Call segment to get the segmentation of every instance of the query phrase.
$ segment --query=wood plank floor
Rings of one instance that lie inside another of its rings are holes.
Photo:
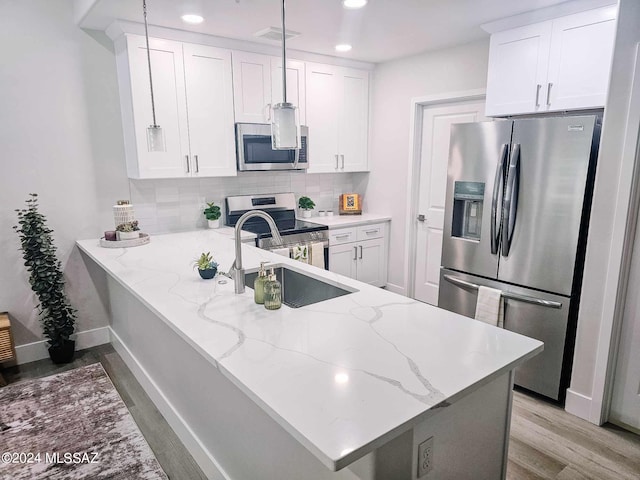
[[[599,427],[568,414],[561,408],[531,397],[515,391],[513,409],[507,480],[535,480],[544,479],[567,480],[640,480],[640,437],[609,424]],[[26,379],[42,377],[98,362],[102,364],[169,478],[173,480],[206,480],[205,476],[119,356],[109,344],[78,352],[73,364],[57,366],[46,360],[4,370],[6,380],[10,383]]]

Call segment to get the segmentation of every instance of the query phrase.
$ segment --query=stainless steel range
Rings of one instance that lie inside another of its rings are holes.
[[[280,245],[274,244],[267,222],[260,218],[251,218],[244,225],[242,229],[257,234],[256,246],[263,249],[270,250],[291,247],[297,245],[309,245],[315,243],[322,243],[324,247],[324,268],[328,270],[328,252],[329,240],[328,227],[310,222],[296,219],[296,202],[294,193],[280,193],[274,194],[235,196],[227,197],[225,201],[226,210],[225,225],[234,226],[238,220],[244,213],[254,210],[261,210],[269,214],[274,220],[284,243]]]

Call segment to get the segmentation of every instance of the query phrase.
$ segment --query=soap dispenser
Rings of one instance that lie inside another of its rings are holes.
[[[280,308],[282,303],[282,291],[280,282],[276,278],[274,268],[271,268],[270,274],[264,286],[264,304],[265,308],[271,310],[275,310]]]
[[[257,276],[254,281],[254,300],[256,304],[264,304],[264,287],[267,280],[267,274],[266,270],[264,266],[266,262],[260,262],[260,268]]]

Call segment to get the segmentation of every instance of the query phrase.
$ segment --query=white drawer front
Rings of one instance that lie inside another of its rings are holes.
[[[383,237],[385,234],[385,226],[383,222],[379,224],[373,224],[369,225],[361,226],[357,228],[357,241],[379,238]]]
[[[330,245],[338,245],[346,243],[355,242],[357,239],[356,228],[345,228],[343,229],[329,230]]]

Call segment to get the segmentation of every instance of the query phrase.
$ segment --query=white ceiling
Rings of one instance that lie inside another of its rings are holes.
[[[489,36],[479,26],[484,23],[538,9],[563,3],[565,0],[369,0],[368,6],[358,10],[347,10],[342,7],[341,0],[287,0],[287,30],[301,31],[302,35],[289,41],[287,47],[293,49],[372,62],[381,62],[422,52],[474,41]],[[147,0],[149,24],[274,45],[279,43],[254,37],[255,32],[273,26],[280,26],[280,0],[167,0]],[[105,30],[115,19],[142,22],[142,0],[96,0],[93,7],[80,23],[83,28]],[[202,13],[205,22],[197,26],[186,25],[180,18],[183,13]],[[351,43],[353,51],[338,55],[333,48],[338,43]]]

